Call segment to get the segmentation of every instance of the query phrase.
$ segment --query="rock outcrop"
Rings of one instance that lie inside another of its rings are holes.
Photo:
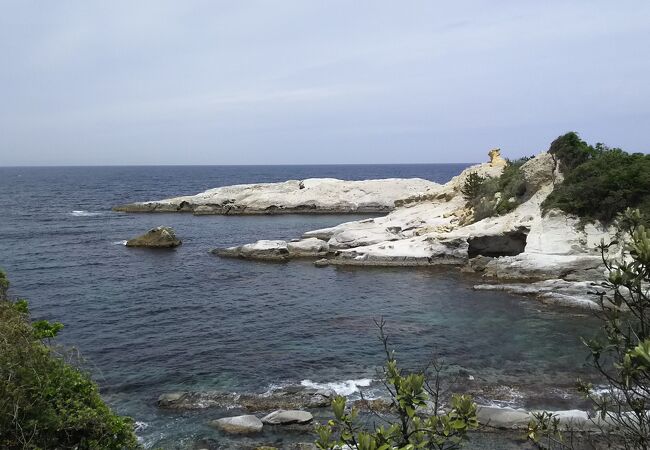
[[[488,155],[490,158],[490,162],[489,164],[493,167],[503,167],[507,165],[507,161],[501,156],[499,148],[496,148],[489,151]]]
[[[253,415],[243,415],[241,416],[227,417],[212,421],[210,424],[228,433],[239,434],[256,433],[262,431],[263,423],[259,418]]]
[[[504,167],[500,154],[492,150],[490,162],[470,167],[444,185],[436,185],[396,201],[397,208],[385,216],[344,223],[334,227],[306,232],[298,242],[265,241],[214,251],[219,255],[258,259],[287,260],[297,257],[314,257],[318,266],[339,265],[413,266],[451,265],[478,272],[493,281],[511,280],[503,288],[518,292],[517,280],[535,281],[556,280],[554,284],[563,283],[561,293],[569,304],[591,307],[594,303],[585,303],[585,295],[578,295],[583,282],[603,279],[604,269],[599,252],[594,248],[603,239],[612,241],[614,230],[593,224],[586,224],[557,210],[542,213],[541,204],[561,179],[556,162],[549,153],[543,153],[527,161],[520,169],[527,190],[524,201],[507,214],[491,217],[472,223],[471,214],[461,189],[470,173],[492,178],[500,176]],[[548,289],[541,289],[541,293],[548,293]],[[479,289],[488,289],[484,284]],[[576,301],[568,302],[572,296]]]
[[[170,227],[161,226],[150,230],[144,234],[135,238],[131,239],[126,242],[126,247],[166,248],[172,248],[181,245],[182,243],[176,236],[174,230]]]
[[[272,425],[308,424],[313,421],[313,415],[307,411],[295,410],[277,410],[267,415],[261,419],[262,423]]]
[[[198,215],[216,214],[225,215],[273,214],[292,213],[340,214],[351,213],[385,213],[394,209],[395,201],[440,186],[436,183],[421,179],[386,179],[355,181],[348,181],[329,178],[294,180],[278,183],[268,183],[237,185],[216,188],[191,196],[184,196],[154,201],[133,203],[114,207],[114,211],[129,212],[188,212]]]

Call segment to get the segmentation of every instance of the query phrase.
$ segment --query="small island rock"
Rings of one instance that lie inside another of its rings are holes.
[[[174,230],[170,227],[161,226],[152,229],[142,235],[127,241],[125,246],[129,247],[164,248],[171,248],[179,246],[182,242],[176,237]]]

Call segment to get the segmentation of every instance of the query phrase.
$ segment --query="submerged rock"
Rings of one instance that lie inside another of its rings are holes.
[[[255,433],[262,431],[263,425],[262,421],[257,417],[253,415],[241,415],[243,416],[228,417],[215,420],[209,423],[212,425],[228,433],[238,434]]]
[[[172,248],[181,245],[182,243],[176,236],[174,230],[170,227],[161,226],[152,229],[142,235],[127,241],[125,246],[132,247],[161,248]]]
[[[162,394],[158,400],[158,406],[162,408],[175,409],[202,409],[215,407],[220,408],[230,408],[235,407],[254,412],[260,411],[291,410],[306,408],[321,408],[330,406],[332,398],[337,394],[333,391],[308,388],[301,386],[291,386],[261,394],[247,393],[238,394],[218,391],[194,392],[178,392]]]

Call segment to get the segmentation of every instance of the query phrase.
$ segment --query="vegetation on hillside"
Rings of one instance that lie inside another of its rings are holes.
[[[638,208],[646,217],[650,218],[650,155],[638,153],[628,153],[618,148],[610,148],[600,143],[592,146],[581,140],[576,133],[571,132],[557,138],[550,146],[549,151],[560,164],[560,168],[565,177],[563,182],[557,185],[542,206],[545,213],[555,207],[567,213],[576,215],[587,221],[597,220],[607,224],[627,208]]]
[[[514,209],[532,195],[528,190],[521,171],[523,164],[532,158],[527,157],[508,162],[499,178],[483,177],[473,172],[469,174],[461,188],[462,193],[473,211],[473,220],[477,221],[484,218],[506,214]]]
[[[0,270],[0,449],[129,449],[138,447],[131,420],[117,415],[104,403],[99,394],[97,385],[90,379],[89,375],[53,347],[50,342],[64,326],[46,321],[30,322],[26,300],[11,300],[7,294],[9,283],[4,273]]]

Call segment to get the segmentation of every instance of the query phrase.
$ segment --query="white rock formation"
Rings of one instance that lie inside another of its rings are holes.
[[[310,412],[298,410],[277,410],[265,416],[260,420],[265,424],[275,425],[306,424],[313,421],[313,416]]]
[[[467,266],[476,269],[479,265],[475,261],[481,260],[479,272],[494,280],[556,280],[534,285],[547,301],[563,299],[568,304],[592,307],[593,303],[579,291],[585,287],[581,282],[602,279],[604,267],[595,246],[603,239],[608,242],[613,239],[613,230],[600,228],[592,224],[581,226],[577,218],[570,217],[559,211],[552,211],[542,215],[541,204],[561,177],[556,163],[550,154],[543,153],[523,164],[521,171],[529,193],[527,200],[505,215],[487,218],[468,225],[470,215],[461,191],[466,178],[473,172],[485,177],[498,177],[503,169],[503,165],[487,163],[470,167],[444,185],[435,185],[395,202],[397,209],[382,217],[344,223],[334,227],[306,232],[301,241],[288,243],[281,241],[265,241],[217,251],[220,255],[267,259],[288,259],[299,256],[327,257],[318,261],[319,266],[331,264],[350,265],[404,266],[419,265],[466,265],[471,258],[483,255]],[[522,284],[508,283],[498,288],[522,293]],[[479,289],[490,289],[483,284]]]
[[[228,417],[215,420],[211,422],[211,425],[228,433],[238,434],[255,433],[262,431],[263,425],[262,421],[257,417],[253,415],[243,415],[241,416]]]
[[[421,179],[386,179],[355,181],[348,181],[329,178],[315,178],[300,181],[294,180],[278,183],[268,183],[237,185],[215,188],[195,195],[177,197],[155,201],[133,203],[114,207],[115,211],[132,212],[191,212],[198,215],[213,214],[269,214],[292,213],[337,213],[387,212],[392,210],[396,200],[414,195],[427,190],[439,187],[437,183]]]

